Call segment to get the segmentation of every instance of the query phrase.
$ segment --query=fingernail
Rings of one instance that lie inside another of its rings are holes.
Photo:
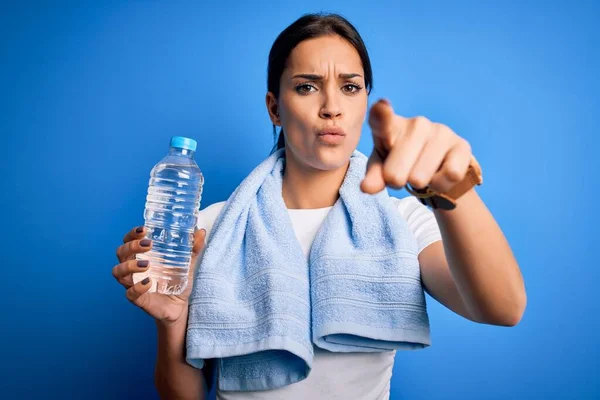
[[[136,233],[140,233],[143,232],[144,228],[145,227],[141,226],[136,229]]]
[[[149,247],[151,243],[151,240],[147,239],[144,239],[140,241],[140,245],[143,247]]]
[[[382,102],[388,105],[391,105],[391,102],[387,99],[383,98],[382,100],[381,98],[381,102]]]
[[[148,266],[149,262],[148,260],[141,260],[137,261],[137,266],[143,268],[144,268]]]
[[[142,285],[145,285],[149,283],[150,279],[151,278],[147,277],[141,281]]]

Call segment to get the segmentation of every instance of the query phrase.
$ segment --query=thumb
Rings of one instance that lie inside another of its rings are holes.
[[[189,278],[192,278],[194,276],[195,270],[198,266],[197,265],[199,257],[206,245],[205,238],[206,240],[206,230],[204,228],[197,230],[195,230],[194,235],[194,239],[192,253],[192,257],[188,274]]]
[[[365,177],[361,183],[361,189],[364,193],[373,194],[377,193],[381,191],[386,187],[385,182],[383,176],[383,159],[378,151],[374,148],[372,153],[368,161],[367,165],[367,169]]]
[[[206,238],[206,231],[204,228],[197,230],[194,232],[193,247],[192,252],[194,257],[198,256],[203,250],[206,244],[205,242]]]

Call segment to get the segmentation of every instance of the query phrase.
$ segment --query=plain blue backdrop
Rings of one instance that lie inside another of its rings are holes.
[[[600,54],[599,6],[592,2],[305,1],[292,3],[282,1],[248,4],[220,1],[207,4],[156,1],[44,3],[4,2],[0,9],[0,208],[4,222],[0,231],[1,261],[0,397],[4,399],[39,398],[125,399],[157,397],[152,383],[157,338],[153,320],[126,300],[123,289],[111,277],[116,248],[127,230],[143,222],[142,215],[150,168],[168,151],[168,139],[174,135],[192,136],[200,143],[196,158],[206,178],[202,207],[226,199],[253,167],[266,157],[274,141],[264,102],[267,52],[278,33],[305,12],[338,11],[354,22],[366,41],[373,63],[375,88],[370,99],[389,97],[398,113],[407,116],[423,115],[444,123],[469,140],[484,169],[485,184],[478,190],[503,228],[519,260],[528,289],[528,306],[521,324],[513,328],[484,326],[461,319],[428,297],[433,346],[423,351],[397,353],[392,383],[392,399],[583,399],[600,397],[598,327],[600,308],[596,293],[600,276],[597,260],[598,203],[598,134],[600,106]],[[358,150],[370,153],[372,141],[366,125]]]

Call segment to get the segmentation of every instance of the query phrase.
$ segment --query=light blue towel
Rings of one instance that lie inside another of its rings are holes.
[[[217,219],[194,280],[190,303],[187,336],[187,362],[201,369],[205,359],[219,358],[218,381],[220,390],[269,390],[306,379],[312,367],[313,345],[335,352],[374,352],[423,348],[430,344],[429,323],[418,263],[416,242],[406,223],[398,214],[385,190],[375,195],[364,194],[359,187],[365,174],[367,158],[358,151],[354,152],[337,201],[328,214],[313,243],[308,263],[296,238],[282,195],[282,180],[285,163],[284,150],[279,150],[264,161],[245,179],[230,197]]]

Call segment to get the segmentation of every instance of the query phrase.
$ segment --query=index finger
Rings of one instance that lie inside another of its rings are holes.
[[[123,239],[123,243],[126,243],[132,240],[140,239],[140,238],[144,237],[145,231],[145,227],[143,226],[138,226],[129,231],[124,237]]]
[[[394,112],[390,102],[385,99],[380,99],[371,107],[369,117],[369,124],[374,134],[375,133],[381,133],[382,130],[387,130],[387,127],[392,124]]]
[[[369,115],[369,123],[374,140],[378,141],[388,150],[393,146],[396,139],[403,131],[405,119],[395,114],[395,113],[389,101],[382,99],[375,103],[371,108]]]

